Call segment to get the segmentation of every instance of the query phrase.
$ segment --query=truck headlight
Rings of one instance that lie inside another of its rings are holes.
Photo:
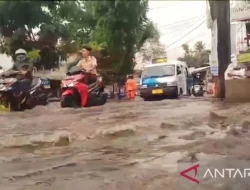
[[[170,86],[177,86],[177,82],[175,81],[171,82],[168,82],[167,85]]]
[[[147,88],[147,85],[141,85],[140,88],[142,89]]]

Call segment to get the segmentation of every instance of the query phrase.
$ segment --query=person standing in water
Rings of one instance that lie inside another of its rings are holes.
[[[127,80],[126,83],[127,96],[129,100],[134,100],[136,95],[136,83],[134,79],[133,75],[129,75]]]

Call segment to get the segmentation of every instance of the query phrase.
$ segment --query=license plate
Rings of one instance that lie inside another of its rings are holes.
[[[43,85],[45,89],[48,89],[52,87],[49,85]]]
[[[50,81],[48,80],[42,80],[42,84],[45,89],[47,89],[51,88],[50,83]]]
[[[163,89],[154,89],[156,90],[152,90],[152,94],[163,94]]]

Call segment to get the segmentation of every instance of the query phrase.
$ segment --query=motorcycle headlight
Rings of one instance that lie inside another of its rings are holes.
[[[177,86],[177,82],[175,81],[171,82],[168,82],[167,85],[170,86]]]
[[[140,87],[141,89],[146,88],[147,88],[147,85],[141,85]]]
[[[74,87],[74,83],[71,83],[66,86],[68,87]]]
[[[12,90],[14,88],[10,86],[10,87],[7,88],[7,90]]]

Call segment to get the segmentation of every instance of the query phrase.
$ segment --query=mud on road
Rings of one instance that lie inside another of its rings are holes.
[[[101,107],[82,109],[60,109],[58,103],[52,103],[46,107],[40,107],[20,113],[0,113],[0,189],[7,190],[66,190],[70,189],[79,190],[136,190],[170,190],[178,189],[178,180],[179,176],[177,169],[179,162],[190,162],[208,161],[227,157],[249,160],[250,154],[247,150],[250,142],[250,117],[249,104],[242,105],[238,104],[228,105],[211,101],[208,99],[185,98],[178,100],[168,100],[152,102],[144,102],[140,100],[133,102],[111,102]]]

